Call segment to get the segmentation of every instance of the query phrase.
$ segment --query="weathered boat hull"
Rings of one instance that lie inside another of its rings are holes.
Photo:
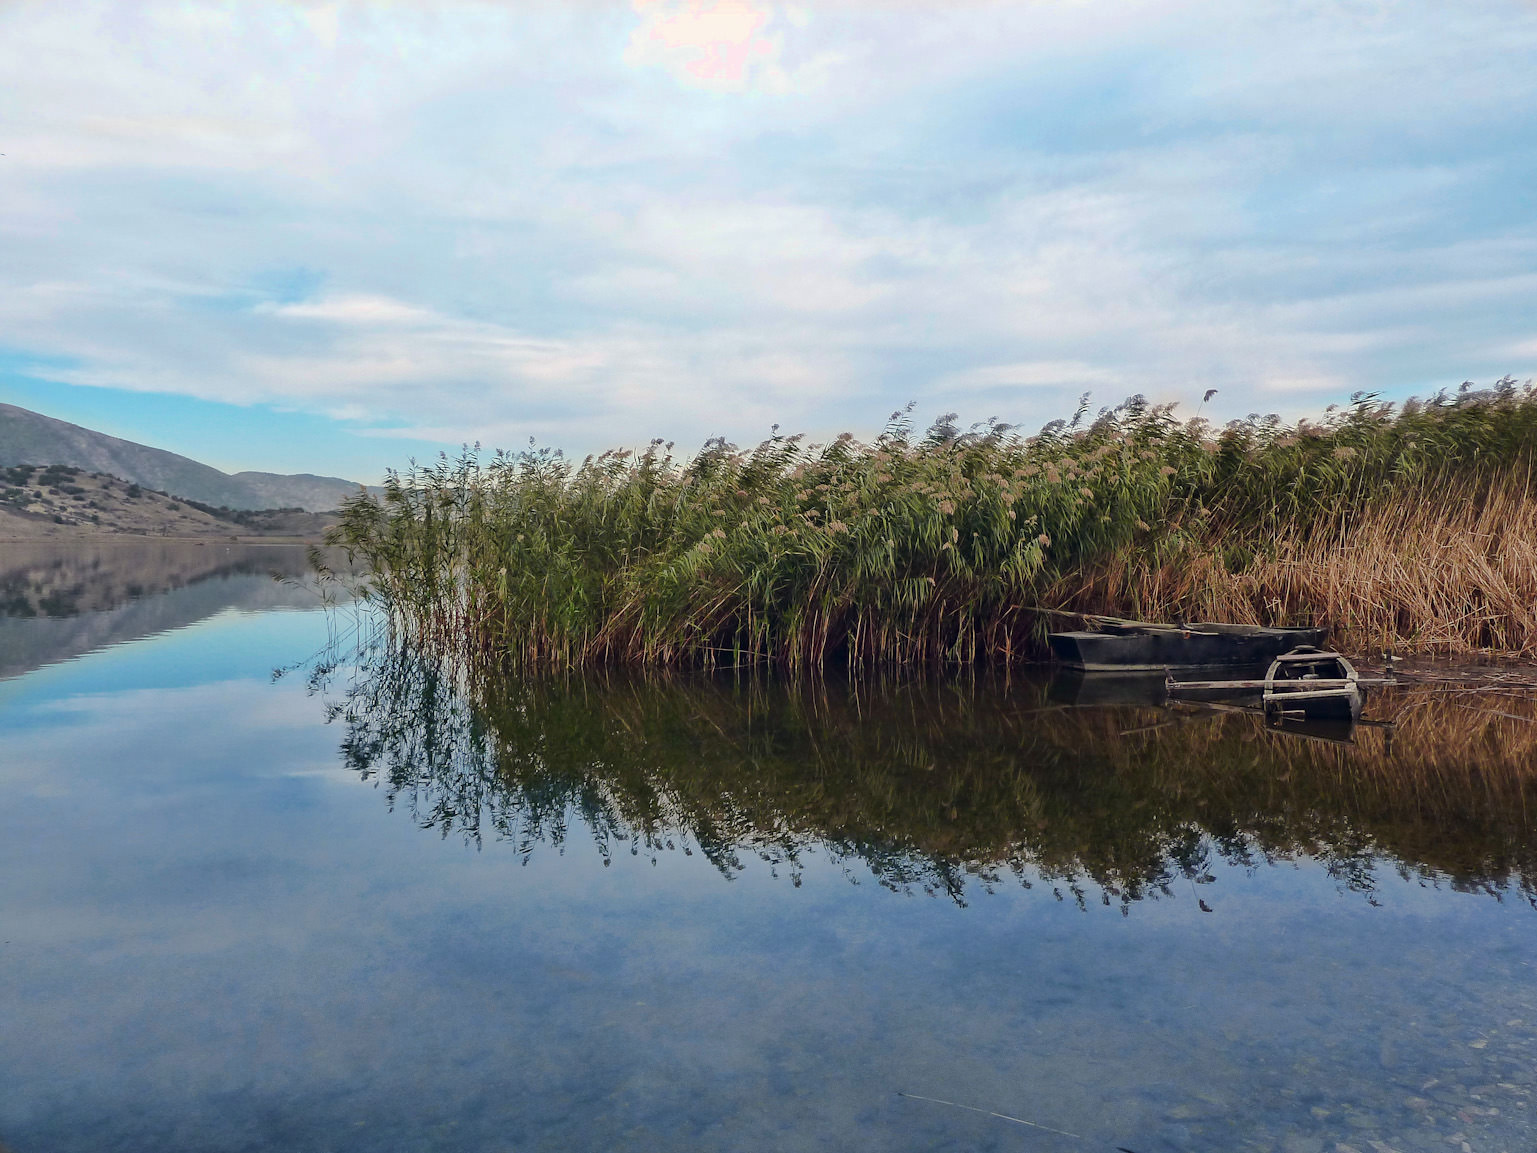
[[[1298,716],[1311,720],[1339,720],[1354,721],[1359,717],[1364,700],[1364,689],[1352,664],[1340,653],[1323,651],[1310,646],[1302,646],[1277,657],[1266,674],[1263,702],[1266,714]]]
[[[1270,629],[1244,626],[1194,625],[1187,629],[1169,628],[1135,630],[1065,632],[1049,634],[1048,639],[1057,660],[1067,666],[1088,671],[1134,672],[1197,667],[1227,668],[1265,666],[1281,654],[1302,645],[1320,645],[1328,634],[1325,628]]]
[[[1288,691],[1267,696],[1264,703],[1267,713],[1274,715],[1299,715],[1309,720],[1338,720],[1353,721],[1359,718],[1364,700],[1364,691],[1353,685],[1347,688],[1312,691]]]

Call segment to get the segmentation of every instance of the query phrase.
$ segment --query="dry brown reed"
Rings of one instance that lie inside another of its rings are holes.
[[[1210,620],[1277,625],[1328,621],[1336,643],[1351,652],[1374,655],[1380,652],[1446,656],[1489,654],[1523,657],[1537,656],[1537,504],[1528,475],[1389,491],[1363,508],[1348,524],[1326,523],[1284,533],[1240,569],[1228,569],[1219,540],[1156,566],[1146,554],[1119,556],[1081,579],[1068,576],[1044,598],[1090,612],[1154,619]]]

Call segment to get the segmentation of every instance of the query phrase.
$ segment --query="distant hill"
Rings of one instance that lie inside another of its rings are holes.
[[[0,542],[55,540],[115,535],[203,538],[290,537],[317,541],[339,519],[335,512],[309,512],[297,508],[244,510],[216,507],[191,498],[173,496],[102,473],[91,473],[73,466],[53,464],[46,466],[19,465],[0,468]],[[4,598],[0,597],[1,616]]]
[[[210,505],[245,510],[284,508],[325,511],[338,507],[343,499],[358,492],[359,484],[339,478],[306,474],[286,475],[261,472],[226,473],[183,456],[100,433],[12,405],[0,404],[0,466],[59,464],[115,476],[148,488]]]

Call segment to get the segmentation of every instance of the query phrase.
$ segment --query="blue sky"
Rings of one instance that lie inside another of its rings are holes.
[[[50,0],[0,10],[0,399],[235,468],[328,472],[373,480],[383,467],[467,441],[517,448],[532,438],[579,453],[661,436],[689,447],[714,434],[752,443],[770,428],[869,434],[899,405],[1036,426],[1071,410],[1081,391],[1108,405],[1134,392],[1192,407],[1207,387],[1220,390],[1208,413],[1310,415],[1360,389],[1397,397],[1537,370],[1537,3],[1521,0],[1452,5],[1394,0],[1042,0],[1032,3],[773,4],[767,0],[638,0],[634,3],[87,4]]]

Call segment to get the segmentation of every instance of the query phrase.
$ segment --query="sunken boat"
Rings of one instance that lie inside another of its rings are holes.
[[[1276,657],[1271,663],[1264,677],[1217,680],[1176,680],[1170,675],[1165,686],[1169,699],[1201,703],[1224,699],[1241,707],[1259,706],[1272,723],[1288,720],[1353,723],[1359,718],[1367,685],[1397,684],[1395,677],[1362,679],[1348,659],[1338,652],[1322,650],[1314,646],[1302,646]]]
[[[1339,653],[1305,646],[1277,657],[1268,670],[1263,691],[1263,707],[1268,717],[1277,718],[1289,716],[1317,720],[1354,721],[1359,717],[1364,699],[1363,682],[1350,662]]]
[[[1047,637],[1055,658],[1066,666],[1092,672],[1126,672],[1194,668],[1228,667],[1263,668],[1282,654],[1302,646],[1320,646],[1327,637],[1326,627],[1270,628],[1261,626],[1213,623],[1165,624],[1095,616],[1093,630],[1050,633]]]

